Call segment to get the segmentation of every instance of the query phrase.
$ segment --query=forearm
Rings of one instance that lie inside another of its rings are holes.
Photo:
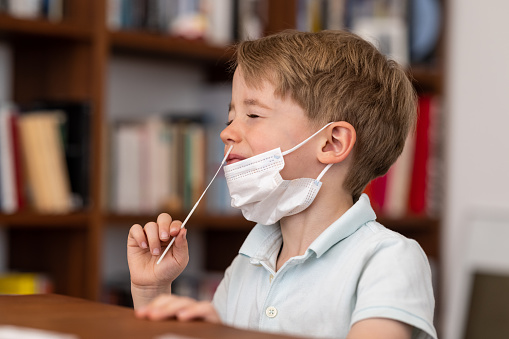
[[[138,309],[150,303],[153,299],[162,294],[171,294],[171,285],[170,283],[164,286],[150,287],[145,286],[141,287],[131,282],[131,291],[133,302],[134,308]]]
[[[412,335],[412,327],[405,323],[399,321],[386,318],[369,318],[355,323],[352,327],[346,339],[362,339],[366,338],[379,339],[410,339]]]

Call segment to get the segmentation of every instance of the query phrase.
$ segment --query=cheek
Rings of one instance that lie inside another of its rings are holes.
[[[280,147],[280,141],[274,133],[261,132],[259,133],[253,133],[246,137],[246,141],[247,141],[254,156],[274,149]]]

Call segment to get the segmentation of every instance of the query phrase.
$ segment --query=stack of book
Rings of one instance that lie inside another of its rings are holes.
[[[375,210],[379,215],[395,219],[410,216],[420,216],[439,217],[442,199],[443,169],[443,159],[441,147],[440,98],[432,95],[424,95],[419,98],[419,116],[415,133],[409,136],[402,154],[386,175],[375,179],[366,187],[365,191],[369,196]]]
[[[0,294],[30,294],[53,293],[53,283],[46,275],[37,273],[28,273],[11,272],[0,274]]]
[[[119,213],[152,213],[162,210],[189,210],[198,199],[205,187],[206,173],[206,137],[205,128],[200,118],[177,118],[158,116],[153,116],[143,121],[121,121],[114,124],[111,130],[112,154],[112,165],[110,169],[111,195],[110,199],[113,210]]]
[[[89,111],[87,103],[39,103],[31,105],[31,109],[21,112],[14,106],[5,103],[0,105],[0,211],[4,213],[13,213],[26,209],[32,209],[44,213],[67,213],[77,208],[81,208],[88,204],[89,148]]]
[[[237,40],[262,37],[267,21],[267,10],[268,0],[177,0],[173,1],[163,0],[108,0],[108,24],[111,30],[142,30],[156,33],[169,34],[190,39],[204,39],[209,43],[219,45],[227,45]]]
[[[62,20],[64,11],[64,0],[0,0],[0,12],[2,11],[7,13],[12,16],[25,19],[44,18],[54,21],[58,21]]]
[[[431,55],[437,44],[441,25],[441,14],[440,1],[436,0],[415,1],[407,0],[297,0],[296,26],[298,30],[315,32],[326,29],[342,29],[346,28],[372,42],[381,52],[405,66],[409,64],[432,61],[426,59]]]

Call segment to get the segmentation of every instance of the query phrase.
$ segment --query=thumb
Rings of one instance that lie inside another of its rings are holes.
[[[187,235],[187,229],[183,227],[179,233],[176,238],[174,244],[173,251],[173,255],[175,259],[180,265],[184,267],[187,265],[189,258],[188,248]]]

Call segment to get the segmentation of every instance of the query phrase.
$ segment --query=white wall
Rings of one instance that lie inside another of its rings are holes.
[[[448,14],[446,29],[448,33],[446,75],[447,124],[446,129],[447,165],[445,217],[443,223],[443,241],[442,245],[443,263],[442,323],[444,339],[461,339],[464,318],[468,305],[468,268],[476,253],[490,253],[494,262],[501,253],[507,253],[507,246],[493,241],[508,234],[509,218],[495,222],[490,221],[492,214],[508,215],[502,211],[509,211],[509,40],[509,22],[506,17],[509,12],[509,2],[502,0],[447,0]],[[485,232],[475,231],[475,238],[471,235],[480,225],[485,228]],[[486,257],[478,265],[489,265],[490,258]],[[509,262],[509,253],[505,258]]]

